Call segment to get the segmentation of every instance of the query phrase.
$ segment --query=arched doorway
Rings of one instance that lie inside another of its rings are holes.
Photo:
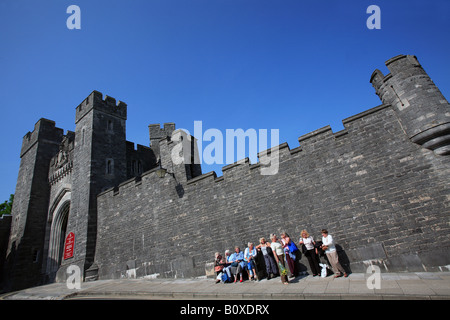
[[[59,218],[55,226],[55,237],[57,241],[55,245],[55,252],[57,252],[56,260],[58,268],[61,264],[63,254],[64,250],[64,246],[67,228],[68,218],[69,213],[70,209],[70,202],[66,202],[61,209],[61,211],[59,215]],[[59,240],[58,238],[59,235]]]
[[[57,272],[61,264],[63,259],[65,238],[66,238],[68,221],[70,209],[70,198],[63,197],[55,209],[51,225],[48,251],[47,260],[46,272],[47,278],[49,282],[53,282],[56,276],[56,272]]]

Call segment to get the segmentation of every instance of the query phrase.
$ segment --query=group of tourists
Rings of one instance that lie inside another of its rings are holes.
[[[229,249],[225,251],[225,257],[216,251],[215,258],[214,268],[217,275],[216,283],[223,282],[231,282],[234,277],[234,283],[238,280],[243,283],[243,272],[247,271],[249,280],[259,280],[256,270],[256,258],[259,251],[263,254],[268,279],[279,276],[283,284],[288,284],[288,268],[292,277],[299,276],[298,263],[302,253],[307,257],[313,277],[320,275],[321,271],[320,265],[319,251],[324,253],[333,270],[335,277],[348,276],[339,262],[337,251],[332,237],[325,228],[322,231],[322,241],[315,241],[306,230],[302,230],[298,243],[298,247],[286,232],[280,233],[280,239],[274,234],[270,234],[270,242],[264,238],[260,238],[260,243],[256,246],[251,242],[248,243],[248,247],[242,252],[240,247],[236,246],[232,254]]]

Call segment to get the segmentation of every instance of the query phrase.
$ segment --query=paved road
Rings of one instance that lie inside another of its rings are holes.
[[[106,299],[191,300],[282,300],[313,299],[370,299],[374,300],[391,299],[439,299],[450,300],[450,272],[440,272],[438,273],[381,273],[380,278],[380,288],[369,289],[367,284],[368,274],[354,273],[347,278],[301,276],[293,279],[289,285],[282,284],[279,278],[268,280],[264,279],[258,282],[254,281],[246,281],[242,283],[216,284],[213,279],[133,279],[103,280],[81,283],[81,289],[68,289],[66,283],[56,283],[1,295],[0,300],[53,300],[76,299]]]

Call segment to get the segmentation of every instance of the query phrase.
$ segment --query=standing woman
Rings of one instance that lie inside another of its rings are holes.
[[[260,244],[255,248],[262,252],[264,258],[268,280],[274,277],[278,274],[278,270],[277,265],[275,262],[274,254],[270,244],[268,241],[267,243],[264,237],[260,239]]]
[[[292,277],[297,277],[299,272],[298,269],[296,261],[300,256],[300,252],[293,241],[292,242],[289,236],[286,232],[282,232],[284,233],[281,233],[281,239],[282,243],[285,253],[286,258]]]
[[[317,253],[317,248],[315,248],[315,242],[312,236],[310,236],[308,232],[306,230],[302,230],[301,232],[301,236],[299,240],[299,242],[300,246],[304,245],[306,249],[304,253],[307,258],[309,262],[310,267],[314,277],[320,274],[319,259]]]
[[[284,254],[282,246],[277,240],[278,240],[275,234],[271,234],[270,237],[271,241],[271,248],[274,254],[274,257],[279,267],[279,271],[282,283],[285,284],[289,284],[288,280],[286,268],[284,258]]]
[[[252,280],[257,280],[257,275],[255,269],[255,263],[253,259],[257,254],[257,252],[252,242],[249,242],[247,247],[244,252],[244,258],[247,262],[247,268],[249,275],[249,279]]]

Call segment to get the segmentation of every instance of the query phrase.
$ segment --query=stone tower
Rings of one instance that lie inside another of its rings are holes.
[[[385,63],[391,73],[385,76],[378,69],[373,72],[370,82],[371,82],[383,103],[392,105],[402,125],[403,129],[411,140],[425,148],[432,150],[439,155],[446,155],[450,154],[450,105],[443,95],[424,70],[415,56],[409,55],[400,55],[390,59]]]
[[[76,123],[75,135],[71,189],[72,194],[66,232],[72,232],[75,237],[73,258],[63,260],[56,276],[58,281],[67,278],[66,267],[75,264],[85,271],[92,265],[94,258],[97,233],[97,195],[104,190],[117,185],[127,179],[126,132],[127,105],[108,96],[103,100],[101,92],[93,91],[76,109],[75,125]]]
[[[160,124],[153,124],[149,125],[149,130],[151,147],[154,152],[157,159],[161,165],[163,167],[172,173],[177,182],[185,182],[193,178],[202,174],[201,166],[199,160],[199,152],[196,138],[187,133],[181,129],[175,130],[175,123],[164,123],[163,128],[160,127]]]
[[[58,153],[59,146],[63,138],[63,130],[55,127],[55,122],[45,119],[40,119],[35,125],[34,130],[26,134],[23,139],[20,155],[21,159],[12,212],[11,230],[5,265],[7,271],[5,275],[6,287],[17,289],[28,287],[39,283],[41,276],[41,270],[44,248],[44,235],[49,202],[50,187],[47,181],[50,159]]]
[[[160,159],[160,152],[159,141],[163,139],[168,140],[170,140],[172,134],[175,130],[175,124],[173,123],[164,123],[162,129],[160,125],[161,124],[151,124],[147,127],[149,128],[150,144],[152,148],[154,151],[156,158]]]

